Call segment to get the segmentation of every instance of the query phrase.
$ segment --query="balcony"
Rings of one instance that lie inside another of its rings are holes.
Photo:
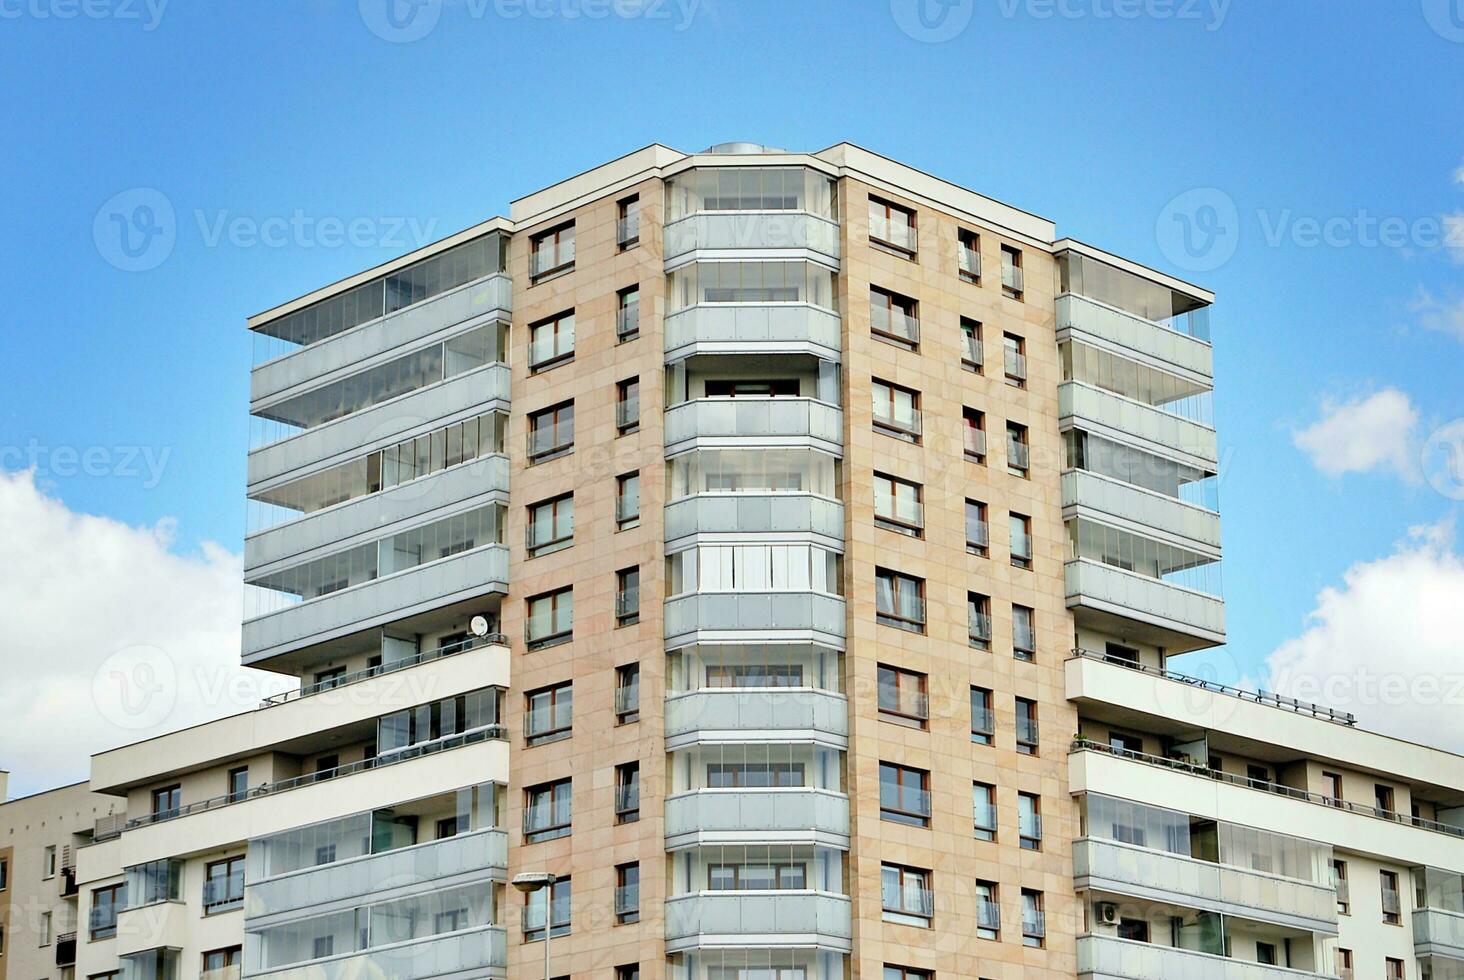
[[[811,444],[840,454],[843,442],[843,412],[838,406],[805,397],[753,398],[718,398],[699,398],[668,408],[665,414],[665,446],[668,454],[693,443],[717,446],[746,444],[768,446]]]
[[[1065,562],[1066,601],[1067,607],[1093,611],[1106,623],[1109,617],[1125,621],[1139,621],[1154,628],[1146,637],[1176,653],[1222,643],[1225,639],[1224,604],[1222,599],[1092,560],[1079,558]]]
[[[1220,547],[1219,515],[1212,511],[1187,503],[1176,498],[1082,470],[1068,470],[1061,475],[1063,518],[1085,517],[1138,534],[1151,536],[1157,530],[1173,543],[1218,555]]]
[[[1059,386],[1059,419],[1075,419],[1083,430],[1117,438],[1121,442],[1138,442],[1191,463],[1201,469],[1213,470],[1218,461],[1216,436],[1214,428],[1168,413],[1161,409],[1081,382],[1067,381]]]
[[[665,351],[669,361],[697,354],[754,353],[805,353],[836,362],[841,358],[841,320],[837,312],[810,304],[779,303],[775,304],[713,304],[690,306],[665,317]]]
[[[427,341],[471,321],[512,318],[512,282],[509,276],[497,272],[488,276],[261,364],[251,372],[251,403],[278,396],[300,385],[313,384],[326,376],[415,343]]]
[[[1415,952],[1419,957],[1430,956],[1459,962],[1453,966],[1456,971],[1464,973],[1464,914],[1435,909],[1416,909],[1412,915]]]
[[[507,835],[502,829],[487,829],[330,864],[248,884],[245,897],[246,913],[251,919],[373,896],[373,902],[393,886],[417,886],[437,880],[482,877],[503,880],[507,866]]]
[[[1189,950],[1099,936],[1082,936],[1077,939],[1078,976],[1084,980],[1243,980],[1299,980],[1329,975],[1255,963]]]
[[[809,788],[768,788],[764,789],[705,789],[667,797],[665,816],[666,848],[672,849],[709,844],[780,843],[791,841],[848,849],[850,821],[848,797],[841,793]]]
[[[839,596],[809,592],[773,592],[769,593],[695,593],[667,599],[664,604],[664,634],[668,648],[690,642],[781,638],[817,642],[843,649],[846,629],[844,599]]]
[[[1210,379],[1213,374],[1213,354],[1211,345],[1174,329],[1090,299],[1073,294],[1058,296],[1056,321],[1058,342],[1069,339],[1074,334],[1082,334],[1126,349],[1203,379]]]
[[[726,742],[762,742],[782,740],[815,741],[838,748],[847,747],[848,725],[848,702],[844,695],[810,688],[788,689],[728,689],[702,690],[668,696],[665,701],[665,735],[668,751],[703,740]]]
[[[667,952],[672,953],[698,948],[754,947],[763,949],[813,947],[847,953],[852,950],[851,904],[848,897],[811,891],[770,892],[702,893],[667,898],[665,905]]]
[[[697,251],[732,251],[752,253],[785,253],[791,251],[806,254],[837,267],[840,257],[839,227],[836,222],[805,212],[773,211],[737,211],[733,212],[704,212],[685,217],[666,225],[664,231],[664,254],[668,268],[681,263],[674,261]],[[754,254],[739,254],[738,257],[753,258]]]
[[[76,964],[77,935],[74,931],[57,935],[54,942],[55,950],[55,965],[59,967],[72,967]]]
[[[824,497],[802,493],[730,494],[697,494],[668,504],[665,509],[665,541],[672,542],[679,538],[696,534],[811,533],[840,543],[844,538],[844,508],[841,502]]]
[[[1103,840],[1078,840],[1074,849],[1074,871],[1078,890],[1093,889],[1125,895],[1155,903],[1171,903],[1318,933],[1337,933],[1336,892],[1329,886],[1229,867],[1184,856]]]
[[[491,364],[419,389],[303,431],[248,453],[247,482],[251,493],[261,483],[302,475],[300,471],[324,468],[399,442],[407,436],[437,429],[446,419],[485,412],[494,407],[508,408],[511,372],[505,364]]]
[[[358,980],[363,977],[390,977],[394,980],[423,980],[431,977],[454,976],[479,976],[502,977],[506,975],[506,932],[502,926],[491,926],[468,931],[377,948],[358,953],[311,961],[275,970],[255,968],[249,971],[250,977],[266,977],[270,980]]]
[[[348,635],[449,604],[494,592],[506,594],[508,589],[508,549],[501,545],[486,545],[287,607],[243,622],[242,661],[246,666],[295,649]]]

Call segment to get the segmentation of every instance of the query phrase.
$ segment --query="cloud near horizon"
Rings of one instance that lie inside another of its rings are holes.
[[[1389,387],[1370,395],[1345,401],[1326,398],[1321,405],[1322,417],[1310,426],[1293,432],[1293,443],[1308,454],[1316,468],[1328,476],[1337,477],[1348,473],[1380,470],[1393,473],[1408,482],[1418,482],[1419,474],[1416,430],[1420,415],[1405,392]]]

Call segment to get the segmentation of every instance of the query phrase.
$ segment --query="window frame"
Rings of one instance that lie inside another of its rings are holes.
[[[876,589],[876,623],[910,632],[924,634],[927,628],[928,616],[925,603],[926,583],[923,578],[903,573],[878,565],[875,569]],[[919,610],[920,619],[909,618],[898,612],[902,593],[913,586]],[[880,609],[881,578],[888,578],[890,585],[889,590],[894,601],[894,608],[887,610]]]
[[[527,414],[527,459],[530,466],[566,455],[573,451],[575,443],[575,403],[572,398]],[[535,433],[542,430],[538,423],[547,417],[549,421],[548,431],[552,432],[556,441],[546,448],[535,450]],[[563,429],[568,429],[568,441],[560,441]]]
[[[571,547],[574,541],[574,492],[570,491],[527,505],[526,554],[528,558],[535,558],[561,551]],[[543,541],[536,541],[532,536],[539,523],[538,518],[540,510],[549,507],[548,520],[551,535],[559,527],[561,517],[560,510],[565,503],[569,504],[568,521],[570,525],[566,534],[551,537]]]
[[[538,375],[574,360],[577,348],[576,313],[574,307],[533,322],[529,325],[528,366],[530,375]],[[552,332],[554,354],[535,360],[535,352],[541,331],[548,329]],[[565,323],[570,340],[568,350],[560,351],[560,341],[565,332]]]

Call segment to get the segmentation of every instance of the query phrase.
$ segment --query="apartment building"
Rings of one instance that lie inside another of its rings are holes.
[[[732,143],[692,155],[653,145],[514,201],[507,215],[254,316],[243,663],[300,678],[300,688],[245,713],[94,756],[90,788],[126,809],[123,825],[77,851],[85,916],[76,975],[128,980],[563,977],[627,980],[932,980],[1377,977],[1456,977],[1464,963],[1464,775],[1459,757],[1360,731],[1344,714],[1185,678],[1174,658],[1224,642],[1207,290],[1057,234],[1053,223],[846,143],[810,155]]]

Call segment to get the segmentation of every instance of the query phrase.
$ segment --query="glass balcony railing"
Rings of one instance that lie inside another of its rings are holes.
[[[616,424],[618,429],[623,430],[629,429],[639,425],[640,419],[640,405],[638,397],[628,397],[616,403]]]
[[[575,240],[571,238],[556,245],[541,247],[532,252],[530,258],[530,277],[538,277],[573,267],[575,260]]]
[[[991,900],[978,900],[976,904],[977,924],[979,928],[994,931],[1000,931],[1002,917],[999,903]]]
[[[980,279],[982,266],[980,253],[974,249],[962,245],[959,249],[959,272],[969,279]]]
[[[1030,446],[1026,443],[1009,441],[1007,447],[1007,455],[1009,467],[1026,471],[1030,466]]]
[[[1019,381],[1026,381],[1028,374],[1027,359],[1026,355],[1010,348],[1004,348],[1004,373],[1007,378]]]
[[[917,317],[899,309],[882,306],[872,306],[871,311],[871,330],[877,334],[883,335],[913,346],[918,344],[920,339],[920,325]]]
[[[963,360],[967,363],[978,368],[984,365],[984,350],[982,341],[970,335],[963,337]]]
[[[990,614],[971,611],[968,615],[968,635],[970,640],[982,645],[989,645],[992,639],[992,626]]]
[[[1022,267],[1004,263],[1002,273],[1002,283],[1004,290],[1019,294],[1024,291],[1024,271]]]
[[[616,312],[616,324],[617,338],[623,341],[629,339],[638,334],[639,328],[639,303],[635,303],[618,308]]]
[[[984,430],[967,426],[964,431],[964,451],[967,456],[979,459],[987,455],[987,435]]]
[[[639,242],[640,232],[640,218],[639,213],[633,213],[617,220],[617,243],[620,248],[626,248]]]
[[[870,227],[869,234],[872,241],[891,246],[906,252],[916,252],[918,244],[918,237],[916,227],[902,221],[891,220],[888,216],[871,214],[870,219]]]

